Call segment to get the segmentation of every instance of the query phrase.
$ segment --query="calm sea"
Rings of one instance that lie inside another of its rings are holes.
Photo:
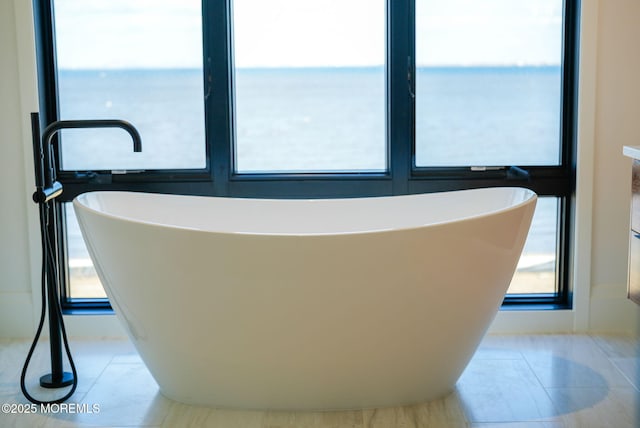
[[[383,170],[386,164],[385,85],[383,68],[274,69],[238,70],[234,79],[237,164],[239,171],[288,171]],[[552,165],[559,162],[560,69],[556,67],[418,68],[416,79],[416,163],[421,166]],[[204,92],[202,74],[199,70],[62,70],[59,74],[60,110],[62,119],[117,118],[129,120],[140,130],[143,140],[143,154],[132,154],[129,137],[120,130],[64,131],[63,168],[71,170],[122,169],[201,168],[205,166]],[[540,201],[527,251],[535,253],[553,253],[555,246],[556,210],[555,198]],[[70,232],[70,247],[75,247],[79,235],[75,229]]]

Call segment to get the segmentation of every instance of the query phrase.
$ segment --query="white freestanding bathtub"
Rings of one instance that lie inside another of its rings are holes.
[[[89,250],[113,307],[164,395],[180,402],[230,408],[261,409],[339,409],[377,407],[414,403],[436,398],[450,393],[498,310],[518,262],[535,207],[536,194],[522,188],[493,188],[442,193],[372,198],[313,200],[271,200],[183,196],[120,192],[97,192],[80,195],[73,203]]]

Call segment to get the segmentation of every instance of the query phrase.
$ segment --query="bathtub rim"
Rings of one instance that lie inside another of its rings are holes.
[[[321,237],[326,236],[376,234],[399,232],[405,232],[430,227],[440,226],[458,222],[479,219],[518,209],[525,205],[536,202],[538,197],[537,193],[527,187],[511,186],[497,186],[439,192],[376,196],[368,196],[348,198],[263,198],[193,195],[114,190],[96,190],[82,193],[74,198],[72,202],[74,209],[83,209],[108,219],[125,221],[150,227],[166,228],[212,234],[275,237]],[[132,195],[139,194],[151,196],[174,198],[189,198],[227,200],[234,200],[238,199],[268,203],[277,203],[283,201],[306,203],[320,203],[324,201],[352,201],[365,199],[370,200],[417,198],[437,195],[471,193],[478,193],[480,192],[492,193],[497,192],[522,192],[522,201],[509,205],[503,205],[479,214],[471,215],[457,215],[441,221],[426,222],[422,224],[401,227],[373,228],[344,231],[310,232],[273,232],[218,230],[152,221],[135,216],[115,214],[91,207],[81,200],[97,194],[121,194]]]

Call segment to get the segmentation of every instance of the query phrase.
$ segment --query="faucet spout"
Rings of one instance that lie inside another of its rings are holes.
[[[70,120],[56,121],[47,126],[43,132],[42,138],[46,146],[49,146],[54,135],[59,131],[63,129],[77,129],[81,128],[85,129],[104,128],[120,128],[126,131],[131,135],[133,142],[133,152],[142,152],[141,138],[137,129],[130,123],[123,120],[105,119],[103,120]]]

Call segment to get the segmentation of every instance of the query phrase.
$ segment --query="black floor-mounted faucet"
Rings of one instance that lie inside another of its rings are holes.
[[[56,179],[56,170],[51,148],[53,136],[62,129],[87,128],[122,128],[132,136],[134,152],[141,152],[141,137],[135,127],[128,122],[120,120],[74,120],[56,121],[47,126],[40,136],[39,113],[31,113],[31,119],[36,190],[33,195],[33,201],[39,204],[42,252],[42,308],[38,328],[24,364],[20,380],[21,389],[26,398],[34,404],[61,403],[71,397],[77,387],[77,374],[68,344],[59,299],[58,253],[54,248],[55,235],[49,222],[50,214],[56,212],[54,199],[62,193],[62,186]],[[40,336],[45,320],[45,309],[48,310],[50,355],[51,359],[51,373],[40,377],[40,386],[48,388],[72,387],[63,397],[49,401],[40,401],[29,394],[26,388],[25,379],[28,366]],[[72,372],[63,372],[63,342]]]

